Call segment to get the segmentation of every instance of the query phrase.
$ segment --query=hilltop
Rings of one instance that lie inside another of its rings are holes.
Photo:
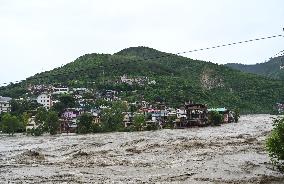
[[[225,107],[232,108],[239,107],[243,113],[272,113],[275,103],[284,100],[281,94],[284,89],[283,81],[281,81],[253,74],[245,73],[225,66],[203,61],[196,60],[163,52],[147,47],[130,47],[114,54],[86,54],[78,58],[74,61],[61,67],[35,75],[18,84],[14,84],[0,88],[0,95],[16,98],[22,96],[26,93],[26,87],[31,84],[56,84],[67,85],[71,87],[86,87],[98,90],[103,90],[110,89],[118,91],[121,98],[132,102],[144,99],[151,102],[156,101],[162,101],[169,105],[178,107],[186,101],[191,100],[196,102],[208,104],[211,107]],[[130,79],[145,82],[139,83],[124,83],[118,82],[123,75]]]

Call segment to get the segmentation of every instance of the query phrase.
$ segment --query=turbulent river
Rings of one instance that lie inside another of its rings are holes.
[[[143,132],[78,135],[66,135],[31,137],[19,134],[12,137],[0,134],[0,183],[198,183],[273,183],[277,184],[284,183],[284,175],[273,169],[264,147],[265,140],[272,128],[272,115],[247,115],[241,117],[239,123],[224,124],[217,127],[209,127],[185,129],[163,130]]]

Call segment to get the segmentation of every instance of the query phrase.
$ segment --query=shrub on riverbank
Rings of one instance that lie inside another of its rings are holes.
[[[267,139],[266,144],[266,148],[268,152],[272,162],[280,171],[284,172],[284,118],[280,119],[275,119],[274,122],[273,127],[274,127],[270,135]]]

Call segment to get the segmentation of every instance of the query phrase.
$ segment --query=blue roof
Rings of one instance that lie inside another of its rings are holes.
[[[211,111],[224,112],[228,110],[225,108],[212,108],[208,109],[209,113]]]

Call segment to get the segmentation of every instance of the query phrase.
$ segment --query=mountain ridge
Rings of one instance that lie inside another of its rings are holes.
[[[127,101],[146,100],[151,102],[162,100],[167,104],[171,106],[178,106],[189,100],[201,103],[205,103],[212,107],[223,107],[234,108],[239,107],[243,113],[268,113],[272,112],[275,104],[280,101],[284,100],[280,94],[284,89],[282,81],[252,74],[245,73],[225,66],[203,61],[196,60],[163,52],[147,47],[131,47],[122,50],[114,54],[86,54],[77,58],[76,60],[65,65],[52,70],[37,74],[20,83],[0,88],[0,95],[5,96],[10,96],[15,98],[24,96],[25,92],[25,87],[31,84],[60,84],[72,87],[85,87],[92,88],[96,90],[105,90],[110,89],[119,91],[122,99]],[[155,80],[157,84],[133,85],[118,82],[123,75],[127,75],[131,78],[146,77],[150,80]]]
[[[284,66],[284,61],[283,56],[277,56],[279,57],[270,58],[269,61],[262,63],[260,63],[248,65],[237,63],[229,63],[225,64],[225,66],[245,72],[252,73],[264,76],[271,78],[277,79],[284,80],[284,72],[283,68],[281,71],[281,67]]]

